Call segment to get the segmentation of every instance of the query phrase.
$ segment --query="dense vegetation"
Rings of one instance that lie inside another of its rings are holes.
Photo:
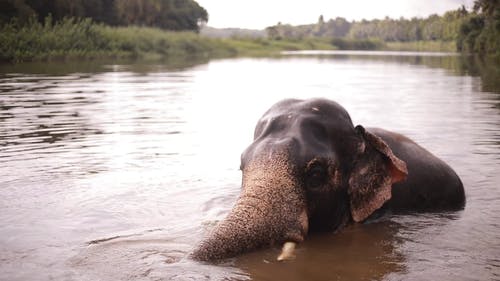
[[[131,25],[157,27],[170,30],[187,31],[185,30],[198,31],[200,22],[207,22],[209,13],[194,0],[2,0],[0,3],[0,23],[8,23],[15,18],[19,24],[31,23],[35,17],[39,22],[44,22],[49,15],[53,20],[57,22],[65,18],[90,18],[95,22],[114,26],[118,25],[123,26]]]
[[[267,28],[269,36],[276,39],[285,38],[326,37],[356,39],[360,40],[367,39],[378,39],[387,42],[392,42],[396,41],[401,42],[416,41],[445,40],[443,41],[455,40],[462,21],[468,14],[466,9],[463,7],[455,11],[449,11],[442,16],[432,15],[426,18],[415,18],[409,19],[401,18],[397,20],[386,17],[383,21],[377,19],[369,21],[366,20],[350,22],[343,18],[338,17],[325,22],[322,15],[316,24],[296,26],[286,25],[280,24]]]
[[[500,17],[499,0],[476,0],[473,11],[468,11],[463,7],[446,13],[442,16],[434,15],[422,19],[418,18],[396,20],[388,18],[380,20],[350,22],[342,18],[326,21],[321,16],[316,24],[297,26],[281,24],[267,28],[267,39],[261,33],[247,32],[243,36],[241,30],[233,29],[228,31],[235,34],[228,38],[210,38],[197,34],[201,23],[208,20],[208,13],[193,0],[0,0],[0,61],[23,61],[77,58],[132,57],[180,58],[185,57],[214,57],[244,55],[270,55],[285,50],[324,49],[340,49],[428,51],[461,51],[469,53],[494,54],[500,58]]]
[[[20,26],[14,23],[3,25],[0,29],[0,61],[20,61],[62,59],[78,57],[87,58],[110,57],[137,57],[147,53],[157,54],[165,56],[182,56],[190,53],[205,54],[210,51],[203,40],[196,34],[191,32],[168,32],[153,28],[140,27],[112,27],[94,23],[89,19],[76,20],[72,19],[65,19],[53,24],[51,18],[47,17],[44,24],[34,21]]]
[[[289,39],[298,39],[315,37],[332,39],[331,43],[341,49],[370,49],[385,48],[383,42],[395,49],[397,45],[404,49],[408,46],[421,46],[425,49],[440,48],[437,50],[448,50],[451,45],[457,45],[451,49],[462,51],[495,54],[499,55],[500,49],[500,7],[499,0],[476,0],[472,11],[469,11],[463,6],[456,10],[446,12],[443,16],[433,15],[425,18],[397,19],[386,18],[381,20],[348,21],[344,18],[339,17],[325,21],[323,16],[320,16],[318,22],[314,24],[295,26],[280,23],[267,28],[268,37],[278,40]]]
[[[458,34],[457,47],[459,51],[493,54],[500,58],[500,0],[476,0],[474,6],[473,13],[463,21]]]
[[[33,21],[20,25],[14,22],[0,26],[0,61],[8,61],[61,60],[76,58],[147,58],[177,60],[236,56],[237,55],[250,55],[254,56],[274,54],[284,50],[329,49],[334,48],[325,40],[313,39],[289,41],[285,40],[276,41],[263,38],[246,39],[228,38],[223,39],[203,37],[193,32],[181,32],[167,31],[156,28],[131,26],[127,27],[114,27],[102,24],[93,23],[90,19],[78,19],[68,18],[54,23],[51,18],[47,17],[44,23]]]

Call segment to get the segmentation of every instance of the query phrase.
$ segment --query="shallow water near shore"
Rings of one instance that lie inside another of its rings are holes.
[[[210,61],[202,64],[172,65],[160,63],[110,62],[63,65],[55,63],[0,66],[0,249],[0,280],[454,280],[500,280],[500,76],[499,67],[487,62],[450,54],[431,54],[368,52],[323,52],[319,53],[293,53],[277,58],[242,58]],[[208,230],[226,215],[238,195],[241,181],[239,167],[240,153],[251,143],[256,120],[275,102],[285,98],[305,98],[324,97],[337,101],[348,110],[354,123],[397,131],[409,136],[452,166],[463,181],[467,197],[466,208],[460,212],[394,215],[363,225],[352,225],[337,233],[314,234],[298,247],[295,261],[276,263],[279,247],[252,252],[216,265],[198,263],[188,259],[187,255]]]

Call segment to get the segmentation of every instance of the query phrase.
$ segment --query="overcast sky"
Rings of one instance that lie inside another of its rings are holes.
[[[456,9],[463,5],[470,9],[474,0],[356,0],[308,0],[304,1],[282,0],[195,0],[208,11],[209,15],[208,25],[214,27],[232,27],[260,29],[282,22],[283,24],[288,23],[295,25],[313,23],[317,21],[320,15],[324,16],[325,20],[339,16],[351,20],[382,18],[386,16],[393,18],[398,18],[402,16],[406,18],[416,17],[424,17],[434,13],[441,14],[447,11]]]

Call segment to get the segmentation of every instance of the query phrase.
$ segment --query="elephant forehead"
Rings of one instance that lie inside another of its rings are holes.
[[[261,120],[271,120],[280,117],[286,117],[288,120],[295,116],[315,116],[319,118],[330,118],[340,120],[343,122],[353,124],[348,113],[342,106],[335,102],[330,100],[319,98],[314,99],[300,100],[286,100],[275,104],[262,116]]]
[[[351,119],[346,110],[336,103],[322,99],[313,99],[309,100],[286,100],[272,107],[259,121],[254,132],[254,141],[242,155],[242,165],[257,156],[264,155],[272,155],[271,151],[282,149],[288,153],[289,161],[299,167],[304,165],[313,158],[326,158],[332,161],[340,161],[351,158],[350,154],[354,153],[359,140],[356,135]]]
[[[299,161],[299,160],[308,161],[310,157],[314,157],[335,158],[336,152],[335,139],[339,138],[344,138],[345,134],[341,130],[337,131],[329,125],[326,119],[312,113],[310,114],[292,114],[277,116],[269,120],[264,121],[256,131],[256,137],[253,144],[249,147],[249,151],[260,154],[263,153],[267,154],[273,150],[285,148],[285,150],[291,154],[292,160]]]
[[[281,107],[274,111],[270,110],[260,119],[256,126],[254,133],[254,141],[261,139],[271,137],[286,137],[307,138],[312,141],[316,140],[321,144],[344,135],[354,133],[354,127],[349,115],[342,107],[323,102],[319,100],[305,101],[297,105],[283,108]]]

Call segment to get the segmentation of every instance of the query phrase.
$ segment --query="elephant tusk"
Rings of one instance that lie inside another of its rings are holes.
[[[283,246],[281,254],[277,257],[277,261],[282,261],[291,260],[295,258],[294,249],[295,251],[296,243],[294,242],[285,242]]]

